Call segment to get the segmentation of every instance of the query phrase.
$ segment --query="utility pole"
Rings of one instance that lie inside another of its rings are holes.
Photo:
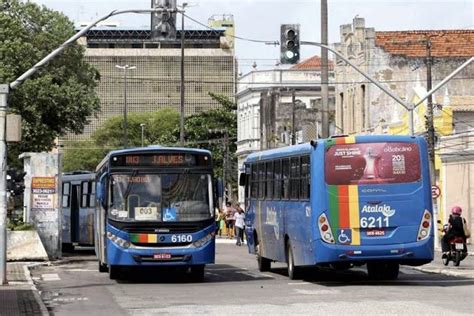
[[[124,122],[123,126],[124,130],[124,148],[128,148],[128,130],[127,111],[128,113],[127,104],[127,78],[128,70],[132,70],[137,68],[134,66],[130,66],[127,64],[123,66],[117,65],[115,65],[116,68],[121,69],[124,71]]]
[[[184,71],[184,53],[185,37],[184,24],[185,12],[184,10],[188,3],[183,3],[182,5],[181,18],[182,16],[181,25],[181,49],[180,72],[180,79],[181,83],[180,88],[180,145],[184,147],[184,137],[185,139],[184,130],[184,123],[185,109],[184,100],[185,96]]]
[[[432,185],[436,184],[435,163],[435,133],[433,111],[433,103],[432,94],[427,97],[427,118],[426,116],[427,124],[427,132],[429,149],[430,161],[430,175]],[[426,43],[427,57],[426,61],[427,75],[427,91],[430,91],[432,88],[432,58],[431,53],[432,45],[431,38],[428,37]]]
[[[144,145],[144,129],[146,125],[145,123],[141,123],[140,125],[141,129],[141,147],[145,146]]]
[[[224,190],[224,196],[226,187],[228,184],[226,177],[228,177],[229,154],[229,143],[228,130],[226,129],[224,129],[224,145],[225,151],[224,168],[223,172]],[[228,196],[230,199],[232,190],[228,190]]]
[[[293,146],[294,145],[296,144],[296,134],[295,117],[295,102],[296,104],[295,95],[295,91],[293,88],[292,93],[292,138],[291,142]]]
[[[328,83],[329,79],[328,62],[328,53],[327,48],[321,47],[321,87],[322,109],[322,137],[325,138],[329,137],[329,98]],[[327,0],[321,0],[321,42],[324,46],[328,44],[328,11]]]

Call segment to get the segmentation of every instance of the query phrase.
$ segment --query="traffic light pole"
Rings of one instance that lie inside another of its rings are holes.
[[[0,163],[2,164],[0,170],[0,285],[4,285],[8,283],[6,273],[6,250],[7,246],[6,233],[7,197],[6,188],[7,183],[6,175],[8,167],[7,164],[7,152],[5,135],[6,129],[6,116],[8,105],[8,97],[10,89],[14,89],[35,73],[62,52],[66,48],[72,44],[98,23],[111,17],[116,15],[128,13],[156,13],[170,10],[159,8],[154,9],[126,10],[115,10],[91,23],[71,37],[27,71],[10,84],[0,84]]]

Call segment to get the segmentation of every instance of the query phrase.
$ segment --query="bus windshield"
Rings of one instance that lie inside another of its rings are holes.
[[[120,221],[136,222],[145,221],[168,222],[184,222],[205,220],[213,217],[212,202],[212,183],[210,174],[139,174],[135,173],[131,175],[116,174],[112,175],[111,202],[109,218]]]
[[[352,185],[375,184],[406,183],[415,182],[419,180],[421,175],[420,160],[420,152],[417,144],[413,143],[391,142],[385,143],[368,143],[346,144],[335,145],[328,148],[325,155],[325,173],[326,183],[330,185]]]

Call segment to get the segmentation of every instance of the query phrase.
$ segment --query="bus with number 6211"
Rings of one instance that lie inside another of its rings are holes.
[[[110,152],[97,167],[96,174],[97,187],[96,191],[97,201],[95,247],[99,262],[99,271],[108,272],[111,279],[123,277],[123,272],[138,267],[169,266],[181,267],[188,270],[193,278],[199,280],[203,278],[205,265],[214,262],[215,258],[214,180],[211,153],[206,150],[183,148],[155,147],[124,149]]]
[[[366,263],[369,276],[374,279],[397,279],[400,265],[422,265],[433,260],[434,237],[432,204],[427,145],[423,137],[397,136],[378,136],[334,137],[305,144],[253,153],[246,158],[239,183],[245,186],[246,220],[246,233],[250,253],[257,254],[258,266],[261,271],[269,270],[273,261],[286,262],[290,279],[301,277],[302,267],[327,266],[344,269]]]

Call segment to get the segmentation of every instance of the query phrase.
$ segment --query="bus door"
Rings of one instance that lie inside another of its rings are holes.
[[[94,222],[95,200],[95,186],[92,181],[83,181],[81,183],[79,201],[78,205],[77,226],[76,226],[78,234],[77,239],[78,242],[83,245],[93,245],[94,241]],[[79,190],[79,186],[77,189]]]
[[[71,236],[71,182],[63,182],[62,193],[61,211],[62,215],[62,224],[61,222],[62,230],[62,243],[67,244],[72,243]]]
[[[336,144],[327,146],[325,157],[325,174],[327,187],[329,222],[336,244],[347,245],[385,245],[415,242],[426,238],[430,233],[429,228],[422,233],[422,225],[426,219],[431,228],[431,210],[430,197],[427,197],[424,188],[429,185],[429,179],[422,179],[420,149],[416,143],[392,142],[381,142],[379,143],[364,143]]]
[[[70,225],[71,243],[77,243],[79,238],[78,237],[79,231],[78,227],[79,219],[79,200],[80,185],[78,184],[72,184],[71,186],[71,190],[70,201],[71,199],[70,208]]]

